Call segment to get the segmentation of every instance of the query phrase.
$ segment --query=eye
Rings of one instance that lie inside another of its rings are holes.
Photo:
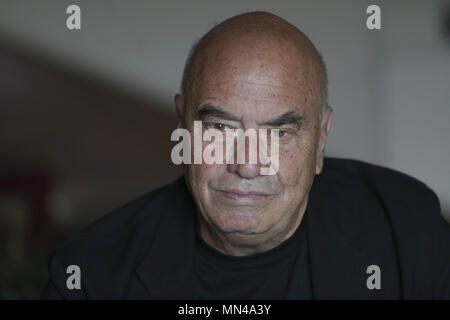
[[[212,126],[213,128],[218,130],[221,131],[225,130],[225,126],[226,127],[224,124],[220,123],[214,123]]]
[[[229,126],[226,125],[222,123],[211,123],[207,124],[208,129],[209,128],[212,128],[218,130],[222,132],[228,129],[230,129]]]
[[[278,137],[281,138],[282,138],[288,135],[289,133],[288,131],[284,130],[279,130],[278,133]]]

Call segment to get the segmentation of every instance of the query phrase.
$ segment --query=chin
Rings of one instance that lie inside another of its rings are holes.
[[[221,227],[222,231],[227,232],[235,232],[248,234],[253,233],[259,233],[263,231],[262,225],[262,219],[261,212],[253,211],[238,211],[234,210],[232,211],[228,211],[224,213],[221,222]]]

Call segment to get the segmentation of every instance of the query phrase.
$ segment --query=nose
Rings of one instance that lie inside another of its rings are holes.
[[[245,179],[251,179],[255,178],[260,175],[260,169],[258,164],[252,164],[247,163],[243,164],[231,164],[227,165],[227,168],[230,173],[232,173],[236,174]]]
[[[258,148],[257,147],[253,149],[254,153],[256,150],[256,163],[252,162],[251,164],[250,161],[249,150],[251,149],[249,145],[250,141],[246,136],[245,143],[245,159],[244,163],[236,163],[239,157],[236,153],[240,151],[236,149],[238,148],[234,148],[235,152],[233,164],[227,164],[227,170],[231,173],[236,174],[245,179],[252,179],[258,177],[260,174],[260,167],[259,158],[257,152]]]

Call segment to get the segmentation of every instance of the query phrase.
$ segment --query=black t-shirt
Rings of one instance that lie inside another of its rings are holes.
[[[204,241],[197,230],[196,236],[195,265],[196,280],[192,285],[194,295],[199,299],[284,299],[288,298],[299,299],[311,299],[311,288],[308,264],[307,241],[305,224],[306,212],[302,221],[292,236],[274,248],[265,252],[242,257],[226,255],[213,248]]]

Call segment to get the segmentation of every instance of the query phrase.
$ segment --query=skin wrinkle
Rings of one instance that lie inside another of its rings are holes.
[[[286,84],[282,83],[281,85],[269,84],[261,84],[253,81],[245,80],[238,80],[241,82],[245,84],[249,84],[255,86],[267,87],[271,87],[276,89],[285,88],[286,86]],[[211,84],[214,85],[219,85],[225,82],[223,81],[219,81]],[[302,91],[304,90],[304,88],[299,86],[292,86],[295,88]]]
[[[281,125],[280,129],[290,128],[284,140],[280,139],[279,170],[274,176],[260,176],[260,164],[202,164],[185,166],[185,177],[196,206],[201,236],[210,245],[225,254],[240,256],[270,250],[291,236],[301,222],[308,202],[308,196],[315,174],[320,174],[323,163],[323,154],[332,116],[331,108],[323,109],[325,74],[319,54],[307,37],[299,30],[275,15],[261,12],[253,12],[234,17],[223,22],[212,29],[195,45],[187,61],[182,82],[182,95],[176,95],[175,100],[179,120],[178,127],[182,127],[193,133],[193,122],[200,107],[207,105],[215,106],[236,117],[236,121],[211,118],[211,121],[239,127],[244,130],[263,128],[264,124],[286,113],[302,117],[302,125],[297,129],[293,123]],[[234,190],[241,192],[266,192],[266,197],[251,201],[229,198],[226,194]]]

